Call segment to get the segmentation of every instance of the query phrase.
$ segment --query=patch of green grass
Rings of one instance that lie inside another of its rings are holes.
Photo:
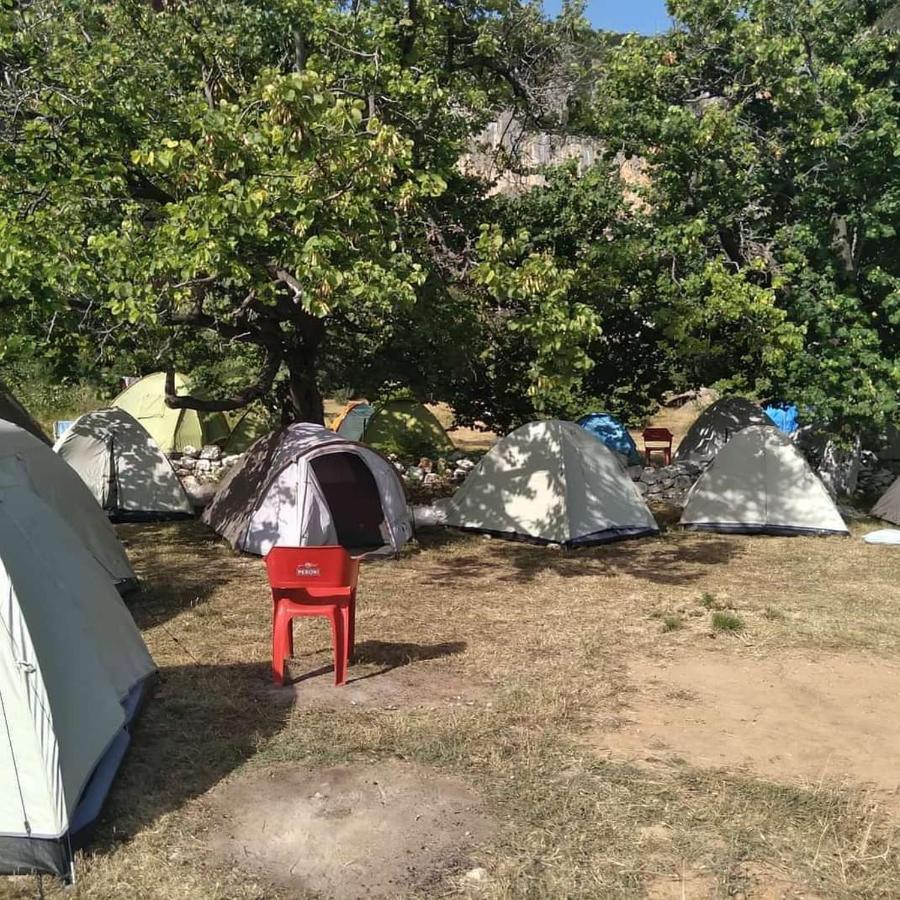
[[[682,628],[684,623],[681,617],[677,615],[668,615],[663,618],[663,631],[666,632],[676,631]]]
[[[704,592],[700,599],[700,605],[707,609],[716,609],[719,605],[714,596],[708,592]]]
[[[714,630],[726,632],[739,632],[745,629],[745,625],[744,620],[739,616],[730,612],[720,610],[713,613],[711,623]]]

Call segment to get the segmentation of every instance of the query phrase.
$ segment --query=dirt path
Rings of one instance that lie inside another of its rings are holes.
[[[591,740],[598,751],[615,758],[646,762],[684,761],[701,767],[742,768],[772,781],[807,784],[849,781],[873,786],[894,814],[900,814],[900,666],[882,660],[856,656],[824,656],[817,659],[792,654],[766,658],[738,657],[712,652],[668,663],[636,661],[629,668],[634,690],[621,716],[620,727],[608,726],[593,732]]]
[[[307,892],[339,900],[397,897],[411,890],[437,890],[444,877],[469,868],[471,852],[492,832],[492,825],[482,812],[479,800],[463,782],[421,767],[392,762],[375,765],[339,766],[319,770],[281,766],[240,778],[216,791],[214,802],[215,813],[226,823],[213,834],[210,843],[214,853],[228,864],[235,864],[291,891]]]

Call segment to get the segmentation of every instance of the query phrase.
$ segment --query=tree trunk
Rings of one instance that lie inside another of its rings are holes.
[[[289,384],[288,401],[291,408],[286,411],[294,422],[308,422],[324,426],[324,408],[322,398],[318,388],[315,356],[307,351],[286,359],[289,371]]]

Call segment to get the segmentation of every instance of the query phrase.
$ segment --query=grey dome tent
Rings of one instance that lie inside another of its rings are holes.
[[[824,486],[795,445],[774,426],[751,426],[734,435],[689,492],[680,524],[690,529],[724,532],[790,535],[799,534],[848,534],[844,521]]]
[[[252,446],[243,459],[229,471],[203,515],[203,521],[228,540],[235,549],[264,556],[274,546],[309,546],[340,545],[354,552],[397,551],[412,536],[412,526],[402,483],[392,464],[374,450],[345,439],[324,427],[300,422],[263,437]]]
[[[102,508],[112,517],[118,519],[155,519],[193,516],[193,508],[170,462],[143,426],[124,410],[112,408],[97,410],[83,415],[72,424],[54,446],[54,451],[75,470]]]
[[[0,420],[0,462],[6,462],[18,469],[20,482],[27,485],[62,517],[78,536],[87,549],[106,571],[111,579],[122,592],[137,585],[136,577],[113,527],[89,490],[74,471],[48,446],[24,430],[11,423]]]
[[[658,533],[659,527],[618,457],[601,440],[577,424],[555,420],[527,423],[496,443],[473,470],[446,506],[446,526],[508,538],[575,547]]]
[[[50,444],[49,440],[41,427],[37,422],[11,392],[7,385],[0,381],[0,418],[12,423],[25,430],[46,444]]]
[[[733,434],[750,426],[766,426],[774,424],[762,409],[748,400],[738,397],[725,397],[710,405],[697,419],[682,439],[673,458],[677,462],[692,459],[711,459],[719,452]]]
[[[72,873],[72,852],[87,838],[130,741],[129,726],[139,706],[147,679],[156,669],[138,630],[103,568],[95,561],[63,518],[20,480],[21,468],[8,459],[0,461],[0,662],[0,874],[43,872],[69,877]]]
[[[897,478],[880,498],[872,510],[872,515],[896,525],[900,525],[900,478]]]

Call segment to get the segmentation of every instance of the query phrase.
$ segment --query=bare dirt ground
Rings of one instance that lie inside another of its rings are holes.
[[[463,782],[420,767],[392,761],[368,766],[341,766],[313,769],[280,766],[233,782],[213,793],[212,813],[222,824],[209,836],[212,851],[223,863],[253,871],[299,895],[326,896],[341,900],[395,897],[413,890],[423,892],[440,887],[442,880],[469,869],[469,852],[492,833],[493,827],[483,812],[480,799]]]
[[[619,720],[593,733],[590,739],[599,753],[637,763],[683,765],[742,770],[772,781],[799,784],[814,790],[824,783],[854,783],[872,786],[885,807],[900,815],[900,666],[862,656],[814,655],[802,653],[749,655],[738,658],[723,652],[705,652],[693,657],[661,661],[636,660],[628,665],[629,688]]]
[[[324,622],[304,622],[298,631],[291,686],[274,688],[269,675],[270,597],[261,560],[235,555],[198,522],[121,527],[145,590],[127,601],[161,671],[92,842],[78,857],[79,884],[72,893],[45,879],[45,895],[55,899],[252,900],[338,896],[343,884],[298,830],[274,858],[225,852],[232,835],[253,835],[261,811],[279,809],[279,830],[355,824],[354,808],[380,810],[369,780],[374,767],[404,791],[447,786],[449,819],[432,818],[429,833],[451,832],[451,840],[413,865],[416,874],[398,885],[397,897],[494,900],[609,897],[884,898],[900,896],[897,817],[885,798],[896,756],[900,588],[897,548],[864,545],[859,536],[876,523],[854,524],[852,538],[779,538],[677,533],[574,552],[441,533],[425,534],[397,560],[372,561],[362,569],[357,630],[360,652],[346,688],[334,689],[327,668],[330,637]],[[369,858],[389,860],[406,826],[382,831],[370,826]],[[35,898],[34,879],[0,879],[0,898]],[[817,779],[826,759],[843,761],[832,778]],[[327,855],[329,864],[351,859],[346,847]],[[736,630],[716,628],[725,613]],[[462,837],[450,827],[459,808]]]

